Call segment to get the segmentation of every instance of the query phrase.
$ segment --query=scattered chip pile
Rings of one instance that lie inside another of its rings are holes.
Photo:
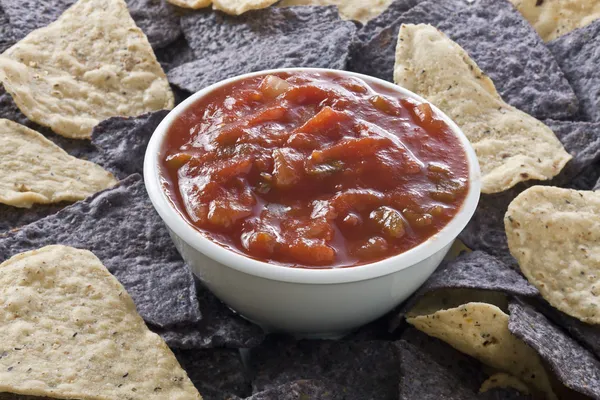
[[[600,131],[600,0],[374,0],[281,0],[243,0],[0,0],[0,257],[0,399],[200,399],[305,400],[378,399],[600,399],[600,199]],[[338,341],[303,341],[269,334],[232,312],[196,280],[175,249],[167,231],[149,201],[140,176],[148,140],[168,110],[195,91],[226,78],[263,69],[305,66],[352,70],[395,82],[429,99],[455,120],[472,142],[482,166],[483,194],[474,218],[459,237],[471,251],[451,258],[397,311]]]

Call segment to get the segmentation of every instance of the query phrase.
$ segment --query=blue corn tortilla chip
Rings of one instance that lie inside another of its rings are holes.
[[[480,394],[478,390],[487,377],[482,364],[477,360],[459,352],[447,344],[435,338],[430,337],[413,327],[408,327],[403,333],[400,340],[395,343],[400,353],[401,365],[401,374],[399,388],[400,394],[399,399],[404,400],[418,399],[423,400],[435,400],[442,399],[446,400],[495,399],[524,399],[529,398],[513,390],[495,390]]]
[[[146,35],[149,41],[154,48],[164,47],[175,41],[181,34],[181,29],[179,23],[179,17],[176,13],[174,8],[164,0],[125,0],[129,9],[130,14],[138,26]],[[60,17],[64,11],[76,2],[76,0],[0,0],[0,5],[4,10],[8,18],[14,36],[18,41],[34,30],[48,25]]]
[[[532,307],[518,300],[513,300],[509,305],[509,329],[512,333],[534,349],[546,363],[558,379],[568,388],[593,398],[600,398],[600,362],[587,350]]]
[[[573,155],[573,159],[567,164],[562,172],[556,179],[558,185],[567,185],[575,177],[580,174],[589,166],[600,162],[600,123],[573,121],[567,121],[545,120],[544,123],[551,128],[568,152]]]
[[[194,61],[196,57],[184,36],[182,34],[175,42],[164,48],[155,51],[156,56],[164,71],[168,72],[170,70],[186,63]]]
[[[556,324],[567,330],[569,334],[600,359],[600,325],[595,325],[587,324],[560,311],[556,309],[544,300],[540,298],[534,304],[535,308],[542,312],[549,319]]]
[[[181,323],[198,322],[200,314],[192,273],[179,256],[163,223],[148,199],[141,176],[134,175],[122,181],[114,188],[96,194],[62,210],[55,214],[23,227],[18,230],[0,235],[0,260],[5,260],[16,254],[53,244],[63,244],[92,251],[124,286],[132,297],[140,314],[147,322],[160,327]]]
[[[50,215],[54,214],[69,205],[69,203],[62,202],[62,203],[46,205],[35,205],[28,209],[18,208],[2,204],[0,204],[0,235],[6,232],[31,223]]]
[[[343,386],[330,382],[315,380],[299,380],[260,392],[246,398],[245,400],[318,400],[364,400],[364,398],[357,397]]]
[[[341,341],[300,341],[271,337],[260,346],[250,351],[250,370],[254,372],[253,393],[264,391],[299,380],[316,379],[337,384],[344,387],[358,399],[396,400],[398,396],[399,366],[399,357],[393,342],[383,341],[355,342]]]
[[[261,70],[288,67],[316,67],[342,69],[346,67],[351,42],[356,30],[355,25],[349,21],[341,21],[334,7],[291,7],[289,8],[270,8],[249,12],[239,17],[234,17],[212,11],[200,11],[184,16],[181,22],[185,36],[197,59],[193,62],[184,64],[169,71],[168,76],[170,82],[181,89],[194,92],[224,79],[242,74]]]
[[[91,142],[95,146],[96,151],[88,155],[87,159],[100,165],[121,179],[136,173],[142,174],[145,152],[149,141],[156,128],[169,112],[168,110],[163,110],[136,117],[125,118],[121,117],[115,117],[105,120],[95,127],[92,132]]]
[[[428,23],[438,28],[464,48],[477,63],[482,70],[492,78],[498,91],[506,102],[538,118],[566,119],[575,116],[579,110],[577,98],[553,56],[533,28],[508,1],[490,0],[477,0],[472,3],[461,0],[448,0],[444,1],[430,0],[419,4],[405,13],[389,27],[384,29],[370,41],[354,48],[350,64],[352,70],[392,81],[395,52],[399,29],[402,23]]]
[[[584,27],[573,31],[548,43],[548,46],[579,98],[581,115],[584,119],[592,121],[600,121],[600,71],[597,67],[600,63],[600,19]]]
[[[384,12],[367,23],[358,30],[357,35],[360,40],[367,42],[377,35],[383,29],[391,25],[407,11],[425,0],[394,0]]]
[[[154,327],[150,328],[160,335],[170,347],[184,349],[202,349],[219,347],[236,348],[250,348],[258,346],[264,339],[265,335],[260,327],[249,322],[233,312],[200,283],[196,281],[197,296],[202,314],[202,319],[197,323],[171,327],[164,329]]]
[[[247,379],[241,357],[237,350],[225,349],[214,349],[210,350],[175,350],[174,353],[183,368],[202,396],[204,400],[221,400],[248,396],[251,392],[250,381]]]
[[[0,6],[0,53],[4,52],[7,49],[13,45],[16,41],[11,27],[9,21],[8,17],[2,8]]]
[[[533,297],[539,294],[538,290],[529,283],[525,278],[498,259],[484,252],[476,251],[468,253],[464,253],[452,261],[446,262],[436,270],[417,292],[421,294],[441,289],[470,289],[498,291],[506,294]]]

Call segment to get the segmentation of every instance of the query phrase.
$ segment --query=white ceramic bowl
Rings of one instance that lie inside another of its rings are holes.
[[[258,72],[231,78],[199,91],[172,110],[155,130],[147,149],[144,166],[145,184],[151,201],[168,228],[177,248],[194,273],[209,289],[232,309],[269,331],[283,331],[306,337],[333,337],[340,336],[387,313],[407,298],[433,273],[444,257],[455,239],[471,218],[477,205],[480,191],[480,171],[476,156],[467,139],[457,125],[438,109],[432,106],[439,116],[450,126],[465,149],[469,164],[469,192],[460,211],[441,231],[423,243],[401,254],[378,262],[354,267],[335,269],[308,269],[290,268],[258,261],[226,249],[213,242],[191,226],[173,207],[161,185],[159,173],[159,153],[168,130],[174,120],[192,104],[212,91],[231,82],[254,76],[283,71],[293,72],[298,71],[325,72],[332,70],[302,68]],[[425,102],[423,98],[405,89],[376,78],[344,71],[333,71],[340,74],[355,77],[393,89],[406,97]]]

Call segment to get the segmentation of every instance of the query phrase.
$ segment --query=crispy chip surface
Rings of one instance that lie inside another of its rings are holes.
[[[471,302],[452,308],[439,310],[431,314],[420,315],[408,318],[408,322],[427,334],[442,340],[458,350],[473,357],[494,368],[508,372],[521,379],[546,395],[548,399],[556,399],[551,387],[549,378],[536,352],[522,341],[510,333],[508,326],[509,316],[496,306],[492,304],[477,302]]]
[[[571,157],[564,149],[552,131],[541,122],[527,114],[505,103],[498,94],[493,83],[479,68],[463,49],[431,25],[410,25],[401,26],[398,40],[394,78],[395,83],[423,96],[436,105],[459,125],[471,143],[478,157],[482,172],[482,193],[494,193],[504,191],[520,182],[532,179],[547,180],[558,174]]]
[[[389,7],[393,0],[374,0],[367,2],[363,0],[284,0],[277,5],[280,6],[314,5],[321,6],[333,5],[337,6],[341,17],[347,19],[359,21],[365,23],[371,20],[379,15]]]
[[[173,400],[202,399],[170,350],[158,335],[150,332],[137,312],[134,303],[123,287],[91,252],[70,247],[55,245],[16,255],[0,265],[0,335],[2,339],[0,365],[0,391],[28,395],[82,399],[168,399]]]
[[[20,124],[4,119],[0,119],[0,181],[0,203],[18,207],[30,207],[34,204],[58,203],[64,201],[74,201],[81,200],[97,192],[112,187],[117,183],[113,175],[96,164],[73,157],[39,133]]]
[[[576,29],[587,25],[593,21],[600,18],[600,0],[594,0],[510,0],[514,5],[533,26],[544,41],[549,41],[557,38]]]
[[[520,194],[509,206],[504,220],[510,252],[516,258],[523,273],[549,303],[560,310],[587,323],[600,324],[600,193],[589,191],[579,191],[553,187],[535,186]]]
[[[212,0],[167,0],[171,3],[180,7],[186,8],[197,9],[204,8],[209,6],[212,4]]]
[[[165,75],[152,50],[145,35],[134,23],[123,0],[80,0],[70,8],[56,21],[31,33],[0,56],[0,78],[22,112],[31,120],[45,126],[64,136],[74,138],[89,138],[92,128],[101,121],[112,116],[135,116],[151,111],[173,107],[174,98]]]
[[[240,15],[251,10],[255,10],[265,8],[270,6],[279,0],[213,0],[213,9],[222,11],[228,14],[233,15]]]

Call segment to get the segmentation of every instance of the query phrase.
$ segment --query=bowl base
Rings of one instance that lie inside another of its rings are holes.
[[[275,328],[260,323],[250,318],[248,318],[243,315],[238,313],[241,317],[262,328],[266,334],[278,334],[276,333],[288,334],[292,336],[297,340],[303,340],[301,339],[312,340],[336,340],[341,339],[349,334],[353,332],[353,330],[350,330],[338,332],[310,333],[297,333]]]

